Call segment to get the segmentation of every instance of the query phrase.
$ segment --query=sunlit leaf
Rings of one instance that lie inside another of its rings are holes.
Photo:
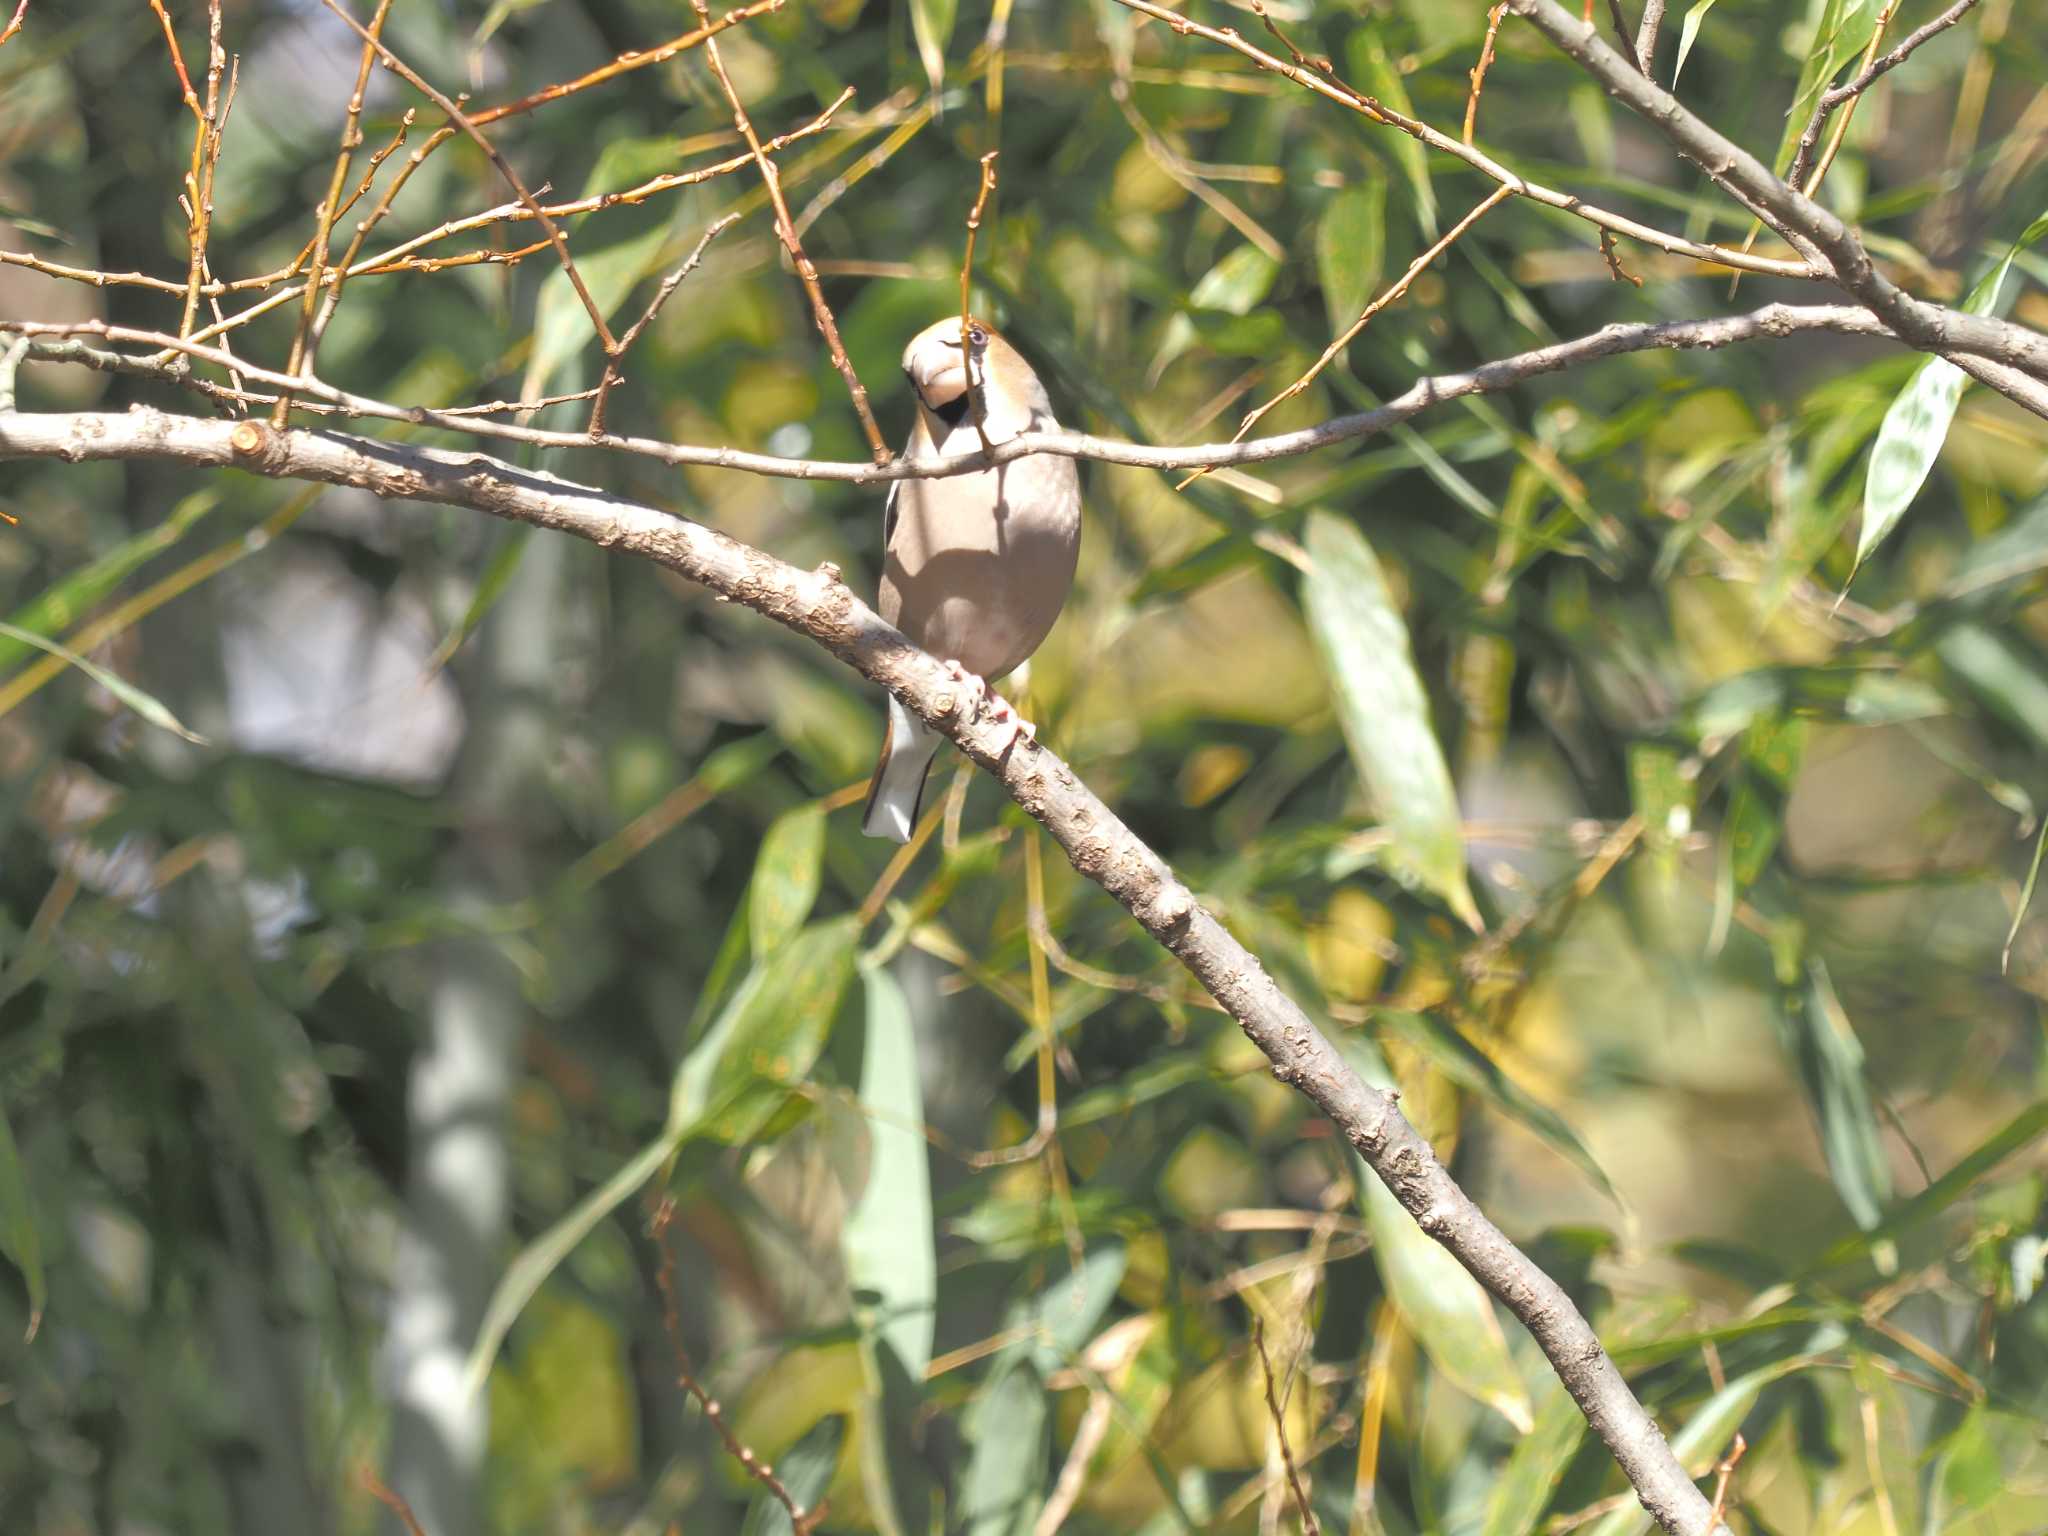
[[[825,813],[820,805],[813,801],[784,813],[772,823],[761,844],[748,894],[751,947],[757,962],[773,954],[806,921],[820,891],[825,834]]]
[[[1866,477],[1863,521],[1854,562],[1857,568],[1896,526],[1922,488],[1946,440],[1968,377],[1958,367],[1942,358],[1930,358],[1921,364],[1885,415],[1873,447]],[[1986,315],[1996,311],[2006,276],[2018,252],[2048,232],[2048,215],[2036,220],[1968,294],[1962,307],[1967,314]]]
[[[1534,1427],[1526,1386],[1514,1365],[1489,1295],[1446,1249],[1429,1236],[1356,1153],[1352,1158],[1363,1212],[1373,1237],[1373,1258],[1389,1294],[1429,1360],[1465,1393],[1495,1409],[1522,1434]],[[1360,1076],[1376,1087],[1392,1088],[1394,1079],[1374,1046],[1354,1033],[1337,1036],[1338,1048]]]
[[[958,0],[911,0],[912,29],[918,52],[931,90],[936,93],[943,86],[945,53],[955,26]]]
[[[1325,206],[1316,226],[1317,270],[1332,331],[1339,334],[1357,320],[1378,284],[1383,268],[1387,185],[1381,176],[1373,174],[1338,191]]]
[[[1476,930],[1482,925],[1467,882],[1460,814],[1448,770],[1434,732],[1429,705],[1411,655],[1407,629],[1370,546],[1353,525],[1320,510],[1310,514],[1304,542],[1310,564],[1304,583],[1304,605],[1352,758],[1392,836],[1394,866],[1443,899],[1459,917]]]
[[[1487,1498],[1481,1536],[1526,1536],[1536,1530],[1566,1468],[1570,1465],[1588,1429],[1583,1412],[1556,1379],[1550,1376],[1540,1390],[1534,1425],[1517,1443],[1506,1464],[1495,1479]]]
[[[753,970],[677,1069],[671,1089],[669,1113],[661,1134],[519,1253],[494,1288],[464,1370],[469,1391],[480,1390],[506,1334],[526,1304],[582,1240],[648,1180],[694,1135],[739,1142],[759,1128],[809,1071],[823,1047],[852,972],[858,919],[850,916],[804,930],[771,964]]]
[[[11,614],[8,621],[16,627],[49,638],[73,626],[151,558],[176,544],[219,505],[219,494],[208,489],[181,499],[162,522],[122,542],[81,569],[59,580]],[[0,670],[13,666],[35,647],[25,642],[0,639]]]
[[[961,1489],[961,1516],[967,1536],[1025,1536],[1031,1532],[1043,1500],[1049,1444],[1047,1391],[1035,1370],[1024,1364],[996,1371],[962,1417],[961,1432],[967,1447],[966,1469]]]
[[[1688,10],[1682,22],[1676,60],[1673,73],[1672,86],[1674,92],[1688,56],[1696,40],[1702,23],[1717,0],[1696,0],[1695,4]]]
[[[1279,263],[1252,245],[1237,246],[1218,261],[1194,284],[1187,301],[1187,311],[1175,314],[1169,322],[1148,374],[1155,381],[1168,365],[1203,337],[1220,350],[1241,351],[1247,342],[1268,343],[1275,339],[1270,323],[1256,335],[1233,336],[1227,320],[1246,318],[1270,291],[1280,269]]]
[[[0,635],[45,652],[82,672],[124,706],[147,722],[193,743],[206,745],[205,739],[181,724],[168,708],[153,696],[110,671],[56,642],[10,623],[0,622]]]
[[[860,1094],[868,1138],[867,1179],[844,1221],[843,1243],[848,1283],[874,1330],[912,1377],[921,1377],[930,1360],[936,1316],[936,1256],[917,1044],[910,1007],[892,973],[871,965],[860,972],[866,996],[866,1027]]]

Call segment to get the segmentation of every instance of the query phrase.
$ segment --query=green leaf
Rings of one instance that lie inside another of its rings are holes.
[[[800,1510],[811,1512],[825,1494],[837,1464],[847,1423],[843,1415],[833,1414],[819,1420],[795,1445],[775,1459],[774,1472]],[[764,1488],[754,1493],[739,1536],[794,1536],[793,1524],[783,1503]]]
[[[657,199],[642,204],[617,206],[584,215],[564,232],[594,306],[609,321],[658,260],[671,216],[671,204]],[[596,340],[588,309],[557,261],[542,283],[535,314],[533,347],[521,386],[522,399],[547,395],[560,368]],[[586,182],[585,197],[626,190],[677,166],[673,142],[662,138],[612,140],[606,144]]]
[[[817,1060],[851,975],[859,920],[851,915],[804,930],[770,965],[757,965],[679,1066],[672,1082],[669,1114],[661,1134],[519,1253],[494,1288],[465,1367],[466,1389],[480,1390],[506,1334],[525,1306],[578,1244],[694,1137],[705,1134],[729,1142],[743,1141],[763,1124]]]
[[[1488,1494],[1480,1536],[1528,1536],[1536,1527],[1588,1430],[1583,1413],[1553,1375],[1539,1388],[1540,1400],[1532,1430],[1520,1439]]]
[[[1697,0],[1683,19],[1671,89],[1676,90],[1679,78],[1706,15],[1712,8],[1717,0]]]
[[[2048,749],[2048,677],[2039,658],[2012,635],[1978,624],[1962,624],[1944,632],[1933,648],[1942,663],[1964,681],[1985,705],[2034,741],[2038,748]]]
[[[2048,852],[2048,820],[2044,820],[2029,867],[2003,947],[2001,961],[2001,975],[2009,973],[2012,950],[2033,900],[2043,863],[2044,852]]]
[[[944,76],[945,51],[954,29],[957,13],[957,0],[911,0],[912,29],[917,49],[931,89],[935,94],[941,89]]]
[[[25,1168],[21,1160],[3,1106],[0,1106],[0,1249],[21,1273],[28,1291],[30,1307],[27,1338],[34,1339],[47,1304],[47,1286],[38,1224]]]
[[[1941,357],[1923,362],[1889,408],[1879,429],[1866,474],[1863,521],[1851,575],[1895,527],[1922,488],[1944,444],[1968,379],[1961,369]],[[2018,252],[2048,232],[2048,215],[2032,223],[1994,268],[1977,283],[1961,306],[1966,314],[1988,315],[1997,308],[2005,278]]]
[[[1429,1236],[1356,1153],[1353,1157],[1363,1213],[1373,1238],[1372,1253],[1386,1290],[1430,1361],[1461,1390],[1496,1410],[1524,1435],[1534,1427],[1526,1386],[1516,1370],[1489,1295],[1446,1249]],[[1379,1088],[1393,1088],[1393,1078],[1375,1047],[1356,1034],[1337,1036],[1339,1050],[1366,1081]]]
[[[967,1464],[960,1492],[961,1516],[966,1536],[1029,1536],[1043,1500],[1049,1444],[1048,1406],[1045,1388],[1035,1371],[1021,1364],[1015,1368],[995,1370],[961,1420],[961,1431],[967,1445]]]
[[[1253,329],[1245,336],[1234,335],[1231,326],[1217,324],[1199,325],[1194,311],[1206,316],[1244,318],[1268,295],[1281,267],[1278,262],[1255,247],[1246,245],[1234,248],[1210,268],[1194,286],[1188,297],[1186,310],[1171,317],[1148,373],[1153,381],[1206,332],[1210,344],[1222,350],[1242,350],[1242,342],[1263,347],[1273,345],[1284,331],[1284,321],[1277,335],[1271,327]]]
[[[1610,1200],[1620,1206],[1620,1194],[1567,1121],[1516,1083],[1490,1057],[1447,1021],[1430,1014],[1393,1009],[1375,1010],[1374,1018],[1417,1048],[1442,1075],[1479,1095],[1500,1112],[1523,1125],[1577,1167]]]
[[[1352,78],[1363,78],[1371,95],[1386,107],[1412,118],[1415,112],[1398,65],[1386,49],[1378,25],[1355,28],[1348,48]],[[1392,152],[1410,185],[1419,227],[1426,240],[1434,242],[1438,234],[1437,206],[1429,171],[1428,153],[1424,145],[1404,132],[1389,135]]]
[[[1878,1228],[1843,1239],[1821,1256],[1814,1269],[1824,1270],[1856,1260],[1881,1243],[1893,1241],[1960,1200],[1977,1181],[2009,1157],[2048,1133],[2048,1098],[2032,1104],[1962,1158],[1949,1171],[1897,1208]]]
[[[824,809],[813,801],[782,814],[771,825],[760,847],[749,890],[749,929],[752,952],[757,961],[767,958],[805,923],[820,891],[826,826]]]
[[[1407,630],[1369,544],[1353,525],[1320,510],[1309,515],[1305,544],[1310,563],[1303,594],[1311,632],[1335,697],[1338,717],[1355,764],[1391,834],[1394,866],[1438,895],[1474,930],[1482,925],[1467,882],[1460,816],[1449,773],[1433,730],[1428,701],[1413,663]]]
[[[1387,187],[1383,177],[1373,173],[1361,181],[1340,189],[1327,203],[1317,224],[1315,243],[1318,273],[1333,334],[1340,334],[1357,320],[1377,287],[1383,270]]]
[[[1820,1125],[1825,1158],[1837,1190],[1858,1226],[1867,1232],[1876,1228],[1893,1193],[1890,1170],[1865,1071],[1864,1052],[1821,960],[1808,962],[1806,988],[1802,999],[1788,999],[1786,1013],[1809,1098]]]
[[[115,674],[56,642],[10,623],[0,622],[0,635],[48,653],[82,672],[143,720],[195,744],[207,745],[206,739],[184,727],[166,706],[149,694]]]
[[[499,540],[478,580],[477,587],[462,617],[437,646],[427,665],[429,674],[443,669],[484,619],[509,586],[529,545],[535,527],[529,524],[514,524]]]
[[[1681,1466],[1696,1466],[1722,1457],[1737,1430],[1765,1388],[1783,1377],[1810,1366],[1813,1356],[1840,1343],[1844,1331],[1837,1325],[1826,1326],[1809,1352],[1756,1370],[1730,1381],[1697,1410],[1670,1442],[1670,1450]],[[1647,1536],[1653,1525],[1650,1515],[1633,1499],[1591,1528],[1591,1536]]]
[[[892,973],[870,965],[860,970],[866,997],[866,1025],[860,1099],[866,1118],[869,1146],[867,1180],[844,1221],[843,1242],[848,1283],[855,1294],[857,1310],[869,1309],[862,1322],[892,1349],[911,1379],[921,1379],[930,1362],[936,1317],[936,1256],[917,1044],[910,1007]]]
[[[1874,29],[1878,0],[1826,0],[1804,61],[1774,167],[1779,176],[1788,170],[1796,146],[1822,93],[1846,63],[1857,55],[1867,44]]]
[[[180,500],[161,523],[125,541],[80,570],[55,583],[9,616],[9,622],[19,629],[49,638],[73,626],[141,566],[175,544],[218,505],[218,494],[203,490]],[[33,647],[24,641],[0,641],[0,669],[9,668],[24,659]]]

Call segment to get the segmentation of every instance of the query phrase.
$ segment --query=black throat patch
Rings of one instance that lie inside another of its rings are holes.
[[[960,395],[943,405],[926,407],[950,429],[958,427],[967,419],[971,403],[971,392],[963,391]]]

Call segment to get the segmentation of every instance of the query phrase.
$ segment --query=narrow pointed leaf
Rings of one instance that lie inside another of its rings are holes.
[[[1338,718],[1354,762],[1392,836],[1395,868],[1436,894],[1473,929],[1482,926],[1467,881],[1460,815],[1448,769],[1433,730],[1428,702],[1412,658],[1407,629],[1369,544],[1351,524],[1320,510],[1309,515],[1305,541],[1310,565],[1303,590],[1309,625],[1336,701]]]
[[[867,1180],[845,1220],[843,1240],[848,1281],[875,1334],[892,1349],[910,1377],[920,1379],[930,1362],[936,1317],[936,1256],[917,1044],[910,1008],[894,975],[878,966],[861,971],[866,998],[866,1028],[860,1095],[869,1141]]]
[[[1491,1300],[1479,1284],[1444,1247],[1429,1236],[1357,1154],[1353,1154],[1363,1213],[1373,1238],[1372,1254],[1388,1293],[1431,1363],[1461,1390],[1498,1411],[1519,1433],[1529,1433],[1534,1421],[1526,1386],[1514,1365]],[[1375,1087],[1393,1087],[1393,1079],[1378,1051],[1360,1036],[1349,1034],[1337,1037],[1340,1050],[1358,1073]]]
[[[917,49],[931,89],[935,93],[941,89],[944,77],[945,52],[953,32],[957,15],[957,0],[911,0],[912,29]]]
[[[749,928],[753,955],[760,961],[775,952],[807,919],[820,890],[826,821],[822,807],[813,801],[783,814],[771,825],[761,845],[749,890]]]
[[[1717,0],[1697,0],[1683,19],[1672,83],[1672,88],[1676,90],[1679,78],[1706,15],[1712,8]]]
[[[824,1495],[836,1467],[845,1434],[845,1416],[834,1413],[820,1420],[792,1447],[776,1459],[773,1471],[800,1510],[809,1513]],[[793,1524],[783,1503],[763,1488],[753,1496],[739,1536],[794,1536]]]
[[[1529,1536],[1537,1527],[1561,1477],[1575,1455],[1587,1430],[1585,1416],[1554,1376],[1542,1387],[1533,1429],[1518,1442],[1488,1495],[1480,1536]]]
[[[1374,174],[1337,192],[1325,207],[1316,228],[1317,270],[1332,331],[1339,334],[1357,320],[1375,290],[1383,270],[1387,184],[1382,176]]]
[[[110,671],[56,642],[10,623],[0,622],[0,635],[45,652],[82,672],[143,720],[195,744],[206,745],[206,739],[182,725],[167,707],[151,695]]]
[[[1802,1074],[1821,1133],[1826,1162],[1836,1188],[1857,1225],[1867,1232],[1877,1227],[1893,1193],[1890,1169],[1865,1070],[1864,1052],[1823,965],[1817,960],[1809,962],[1806,991],[1796,1006],[1787,1006]]]

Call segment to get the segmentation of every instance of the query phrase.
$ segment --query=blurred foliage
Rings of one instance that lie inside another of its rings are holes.
[[[0,660],[0,1517],[9,1532],[371,1530],[381,1514],[356,1477],[392,1435],[380,1356],[414,1136],[407,1080],[440,979],[460,957],[504,967],[520,1011],[506,1116],[511,1211],[488,1333],[491,1525],[506,1531],[786,1530],[675,1383],[682,1345],[744,1439],[840,1530],[1032,1532],[1051,1498],[1074,1531],[1269,1530],[1293,1520],[1263,1391],[1262,1346],[1324,1531],[1529,1531],[1620,1494],[1620,1478],[1535,1355],[1109,899],[1034,846],[1037,830],[980,782],[877,905],[888,848],[859,838],[851,800],[880,735],[873,693],[818,650],[638,563],[450,511],[154,466],[14,464],[0,480]],[[1816,336],[1702,354],[1639,354],[1435,410],[1386,436],[1197,483],[1092,465],[1079,588],[1029,683],[1041,730],[1405,1104],[1480,1203],[1567,1286],[1702,1475],[1745,1435],[1729,1508],[1758,1532],[2033,1531],[2048,1521],[2046,917],[2023,908],[2048,778],[2048,437],[2039,421],[1877,344]],[[907,430],[901,342],[950,305],[981,152],[1003,151],[977,258],[977,304],[1032,355],[1068,425],[1160,442],[1209,440],[1299,375],[1370,296],[1491,188],[1466,168],[1112,3],[796,0],[721,40],[763,134],[800,126],[851,84],[857,103],[779,157],[790,201],[886,430]],[[603,304],[629,317],[720,214],[741,214],[629,357],[613,430],[851,460],[864,444],[749,172],[568,222]],[[183,277],[188,120],[149,9],[111,0],[38,0],[0,56],[0,243],[52,263]],[[2048,204],[2047,39],[2023,0],[1990,0],[1863,100],[1823,188],[1906,283],[1959,303]],[[1488,215],[1262,432],[1307,425],[1447,371],[1605,325],[1822,295],[1621,245],[1615,281],[1589,224],[1514,201]],[[542,254],[352,283],[319,357],[329,381],[399,402],[455,405],[595,382],[582,313]],[[212,271],[235,278],[288,265],[326,188],[357,47],[318,5],[229,0],[238,84],[214,196]],[[1521,170],[1667,229],[1740,243],[1748,220],[1512,19],[1478,111],[1478,140]],[[1700,111],[1765,156],[1870,33],[1868,0],[1676,6],[1658,67]],[[693,52],[492,129],[530,183],[600,192],[732,154],[731,114]],[[653,0],[396,4],[388,37],[430,79],[498,103],[674,36],[689,16]],[[578,453],[543,461],[873,588],[877,495]],[[1290,38],[1381,99],[1455,130],[1486,19],[1480,0],[1273,4]],[[0,266],[0,315],[176,327],[176,295],[60,281]],[[485,158],[457,139],[417,171],[384,231],[395,241],[508,197]],[[22,408],[193,404],[167,386],[33,365]],[[25,636],[77,649],[205,739],[161,732]],[[2023,323],[2048,323],[2043,257],[2021,248],[1992,297]],[[1891,533],[1854,572],[1859,510],[1882,429]],[[668,1337],[648,1213],[666,1195],[680,1307]],[[373,149],[416,101],[379,71],[364,122]],[[237,332],[238,351],[281,362],[295,305]],[[1028,1142],[1052,1093],[1058,1130],[1018,1161],[974,1155]],[[203,62],[202,7],[170,7],[188,60]],[[1643,1528],[1626,1499],[1596,1529]]]

